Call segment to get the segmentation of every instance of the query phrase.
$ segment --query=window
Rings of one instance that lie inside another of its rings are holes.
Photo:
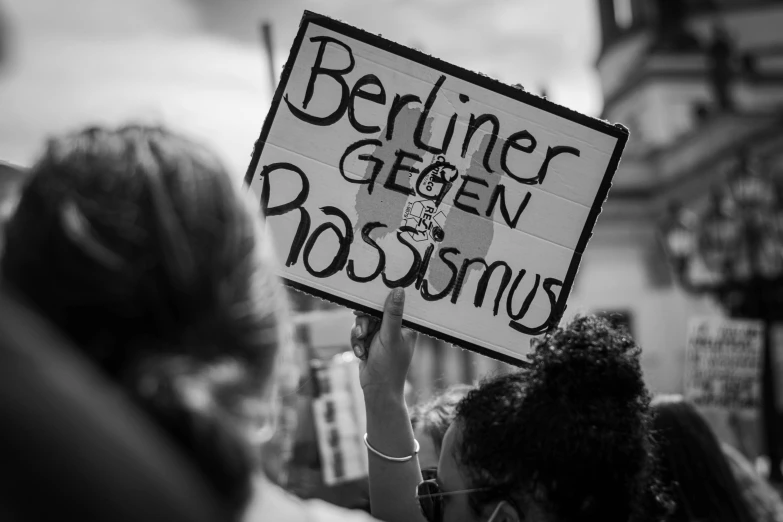
[[[614,6],[615,21],[618,27],[622,29],[627,29],[631,27],[633,23],[633,15],[632,0],[613,0]]]

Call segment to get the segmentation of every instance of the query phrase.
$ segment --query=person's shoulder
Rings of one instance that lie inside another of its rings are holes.
[[[318,499],[303,500],[287,492],[281,488],[269,482],[265,482],[257,490],[257,494],[249,507],[243,522],[272,521],[301,522],[378,522],[364,511],[341,508]]]

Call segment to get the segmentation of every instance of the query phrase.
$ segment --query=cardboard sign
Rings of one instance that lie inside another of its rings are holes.
[[[377,314],[391,288],[407,287],[405,324],[421,332],[513,364],[525,356],[531,339],[559,323],[580,261],[628,137],[626,129],[578,114],[538,97],[333,20],[306,12],[247,172],[246,183],[261,202],[284,266],[282,276],[292,287],[364,312]]]
[[[691,319],[686,350],[685,383],[685,398],[701,406],[714,406],[730,409],[756,408],[760,401],[762,348],[764,336],[764,325],[761,321],[737,320],[716,317]]]

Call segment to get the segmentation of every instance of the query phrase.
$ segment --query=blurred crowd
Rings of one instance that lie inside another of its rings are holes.
[[[783,505],[777,493],[737,450],[720,442],[697,409],[680,397],[651,397],[640,367],[640,348],[628,332],[594,316],[580,316],[534,342],[528,361],[515,371],[488,377],[476,386],[450,388],[427,403],[412,405],[405,388],[416,336],[401,327],[406,295],[400,288],[389,294],[381,319],[359,314],[347,339],[358,359],[366,412],[369,489],[365,510],[345,510],[321,501],[299,499],[271,481],[265,463],[275,459],[273,441],[296,383],[289,300],[275,271],[277,263],[258,204],[233,182],[214,155],[205,146],[163,128],[131,125],[119,128],[90,128],[51,139],[30,172],[3,165],[3,248],[0,263],[0,407],[4,442],[0,447],[0,513],[3,520],[304,520],[467,521],[783,521]]]

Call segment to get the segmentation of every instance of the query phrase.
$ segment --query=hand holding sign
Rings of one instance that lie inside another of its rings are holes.
[[[360,383],[365,392],[372,388],[376,391],[390,392],[402,396],[406,377],[412,359],[416,337],[415,332],[402,329],[402,319],[404,311],[405,293],[402,288],[397,288],[388,294],[385,302],[382,322],[371,316],[358,313],[351,335],[351,342],[355,355],[362,360],[360,367]]]

